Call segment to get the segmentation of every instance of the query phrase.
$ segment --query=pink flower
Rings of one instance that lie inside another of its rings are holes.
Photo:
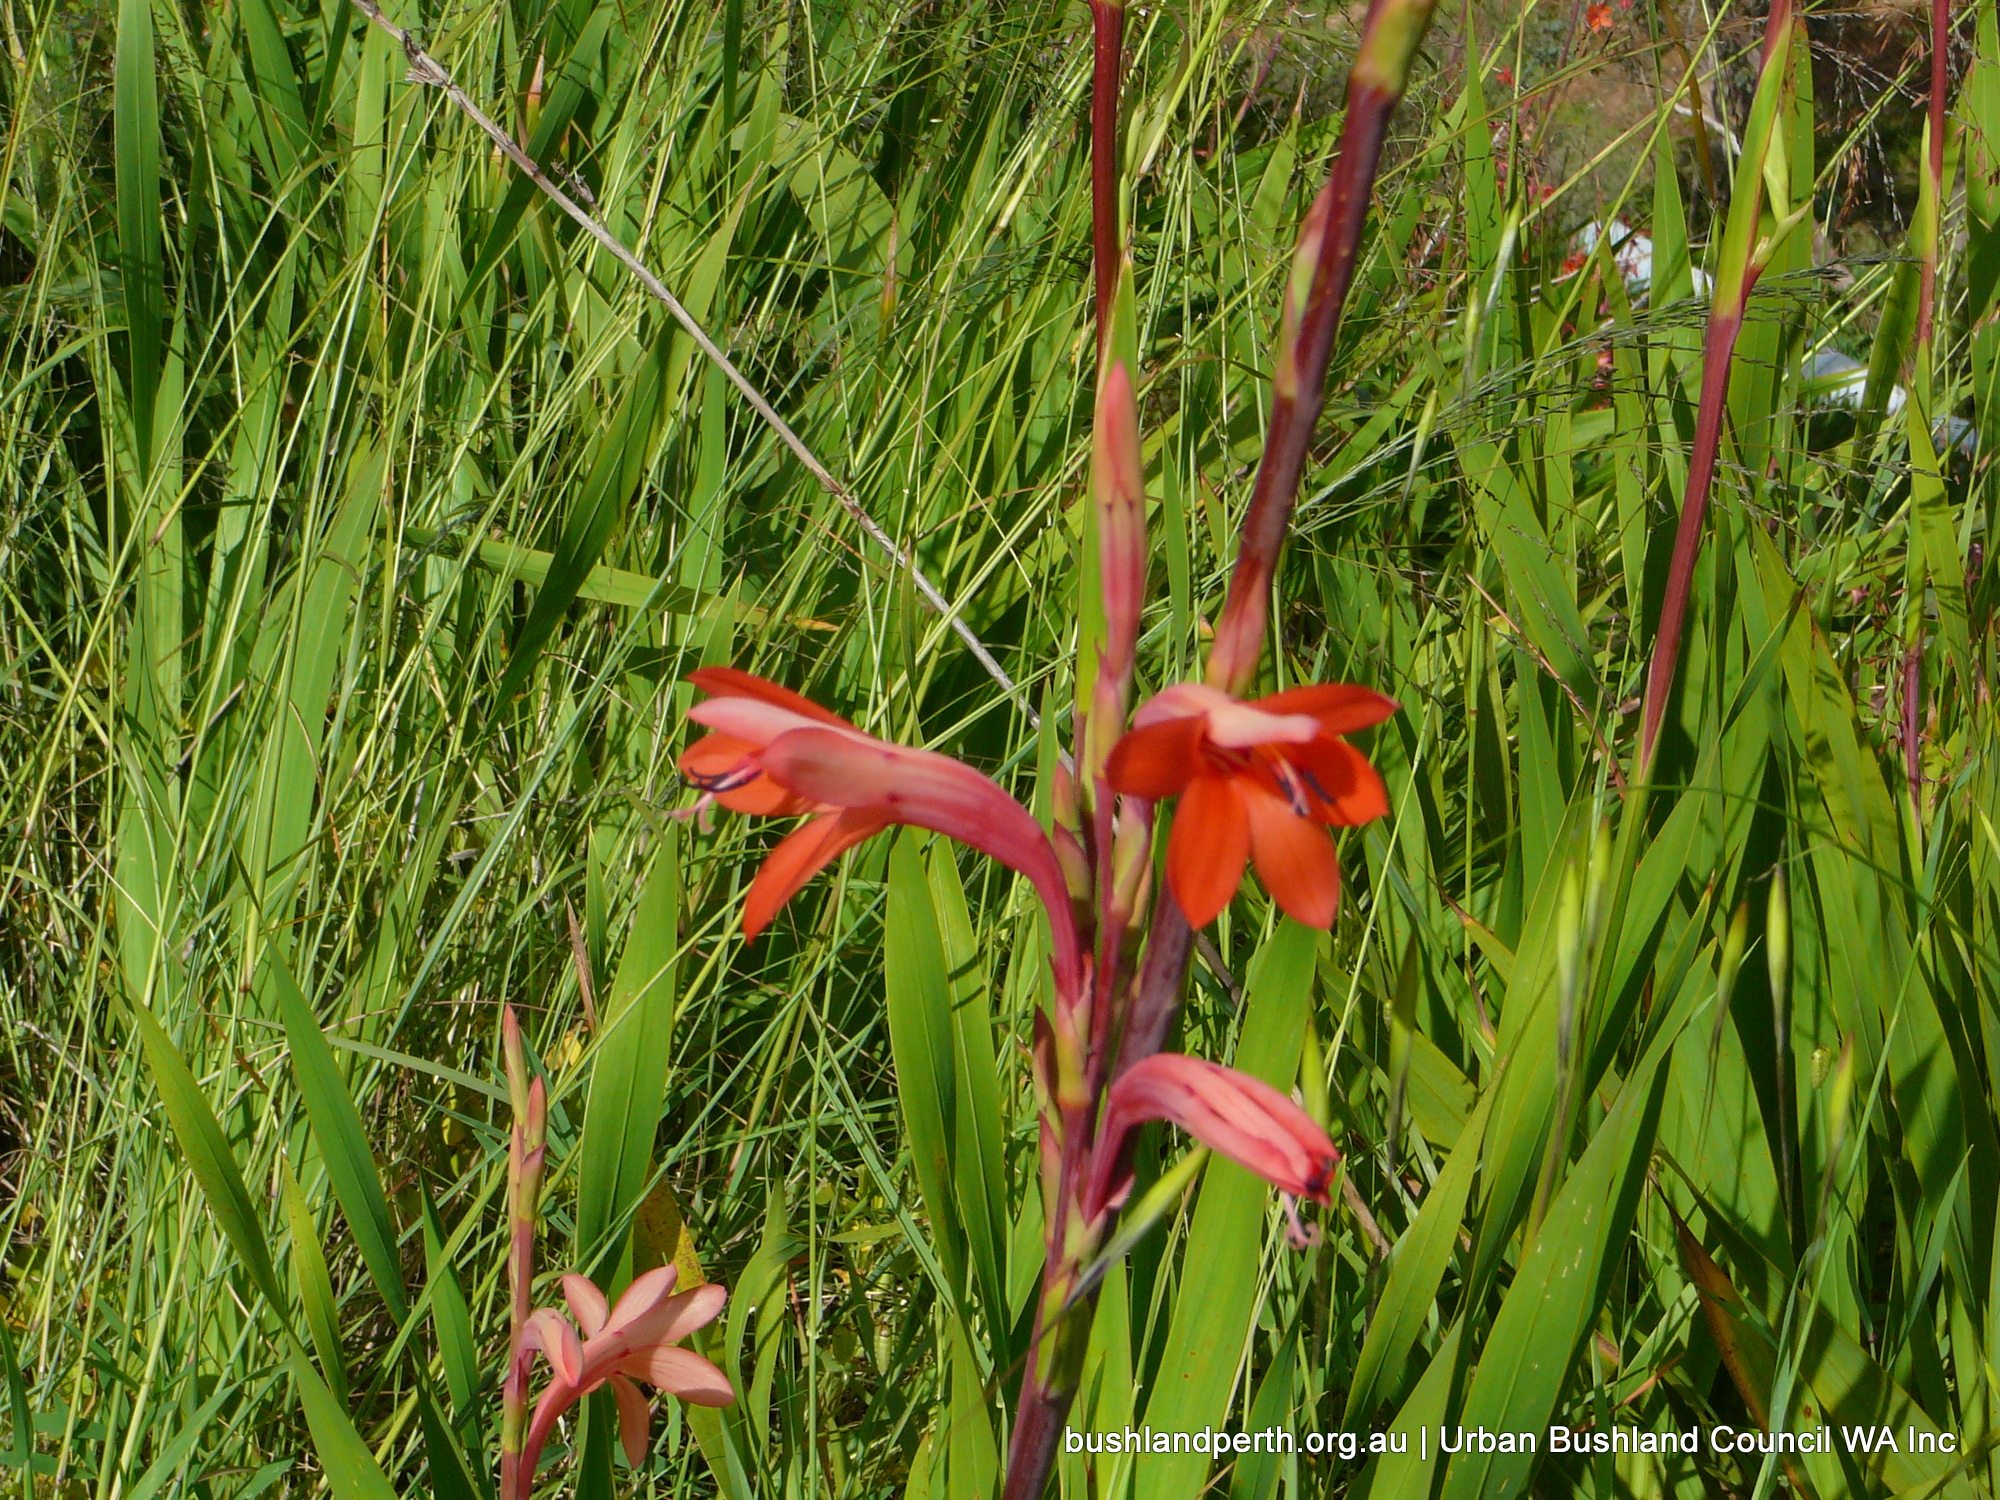
[[[522,1452],[521,1472],[531,1480],[543,1448],[558,1419],[588,1393],[608,1384],[618,1404],[621,1441],[629,1461],[637,1465],[647,1449],[650,1408],[636,1381],[702,1406],[725,1406],[736,1399],[725,1374],[703,1356],[675,1345],[717,1317],[727,1296],[722,1286],[711,1284],[673,1295],[677,1272],[671,1264],[638,1276],[612,1308],[596,1285],[582,1275],[564,1275],[561,1283],[575,1326],[555,1308],[541,1308],[530,1316],[522,1343],[522,1358],[539,1350],[547,1359],[553,1373],[536,1406]]]
[[[1286,1095],[1248,1074],[1185,1054],[1157,1053],[1133,1065],[1112,1085],[1098,1139],[1097,1166],[1087,1210],[1094,1214],[1121,1201],[1131,1182],[1112,1182],[1123,1136],[1131,1129],[1152,1119],[1176,1124],[1202,1144],[1269,1181],[1285,1195],[1330,1203],[1330,1185],[1341,1155],[1323,1129]],[[1288,1203],[1294,1242],[1303,1242],[1308,1236]]]
[[[683,752],[679,768],[712,802],[746,813],[786,816],[809,814],[808,821],[776,846],[753,880],[743,908],[743,931],[753,938],[808,880],[850,847],[895,824],[926,828],[978,849],[1030,880],[1050,915],[1057,982],[1069,994],[1082,983],[1080,950],[1062,869],[1047,836],[1032,816],[991,779],[945,755],[884,742],[777,684],[733,668],[711,667],[692,672],[689,679],[711,697],[690,710],[690,717],[712,731]]]

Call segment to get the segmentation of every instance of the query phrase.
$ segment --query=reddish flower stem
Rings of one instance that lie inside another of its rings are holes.
[[[1308,219],[1305,236],[1318,235],[1317,255],[1302,307],[1286,309],[1288,325],[1273,376],[1273,401],[1265,450],[1255,478],[1228,594],[1209,659],[1208,681],[1228,691],[1241,694],[1254,678],[1261,652],[1271,586],[1281,545],[1288,531],[1315,426],[1323,407],[1326,374],[1354,271],[1389,118],[1403,95],[1411,59],[1431,16],[1428,0],[1374,0],[1350,86],[1339,149],[1327,182]]]
[[[1703,527],[1718,453],[1734,345],[1742,324],[1741,306],[1750,291],[1747,285],[1734,313],[1712,315],[1704,339],[1703,370],[1695,436],[1667,583],[1644,695],[1640,765],[1642,774],[1650,767],[1674,680],[1693,573],[1703,538]]]
[[[1093,42],[1093,87],[1091,111],[1091,153],[1095,300],[1100,352],[1109,339],[1122,256],[1119,235],[1118,103],[1121,84],[1124,13],[1123,0],[1092,0]]]
[[[1747,141],[1736,175],[1737,202],[1732,203],[1723,241],[1723,264],[1704,338],[1702,374],[1695,431],[1662,610],[1654,635],[1643,699],[1639,765],[1642,777],[1650,771],[1674,684],[1694,569],[1700,552],[1726,408],[1732,357],[1746,308],[1768,252],[1756,243],[1763,197],[1763,173],[1771,139],[1762,136],[1754,153]],[[1759,97],[1782,42],[1793,26],[1793,0],[1774,0],[1768,15],[1760,65]],[[1781,114],[1767,122],[1774,135],[1786,126]],[[1782,66],[1793,66],[1787,51]]]
[[[1060,1129],[1041,1294],[1010,1440],[1003,1500],[1038,1500],[1048,1485],[1065,1417],[1075,1394],[1094,1310],[1094,1292],[1070,1298],[1102,1237],[1104,1214],[1093,1219],[1083,1198],[1090,1181],[1107,1177],[1103,1154],[1129,1155],[1129,1132],[1099,1139],[1096,1130],[1103,1091],[1117,1074],[1160,1049],[1176,1017],[1194,935],[1176,902],[1163,890],[1155,909],[1131,1012],[1120,1029],[1110,1013],[1126,993],[1121,970],[1124,914],[1105,901],[1093,982],[1075,1007],[1059,1000],[1036,1056],[1046,1129]],[[1210,659],[1210,681],[1238,693],[1256,673],[1277,554],[1289,524],[1312,433],[1323,403],[1327,367],[1354,267],[1389,115],[1400,99],[1435,0],[1372,0],[1350,86],[1340,152],[1302,236],[1302,256],[1313,254],[1310,284],[1289,296],[1276,373],[1270,435],[1253,491],[1229,594]],[[1122,62],[1123,0],[1092,0],[1094,51],[1092,122],[1093,249],[1100,357],[1107,346],[1122,260],[1118,221],[1117,102]],[[1091,870],[1102,894],[1116,877],[1109,791],[1092,786]],[[1116,1065],[1106,1064],[1116,1034]]]
[[[1065,1417],[1073,1400],[1094,1303],[1065,1310],[1069,1288],[1093,1241],[1080,1219],[1082,1190],[1088,1174],[1102,1074],[1104,1037],[1117,987],[1118,923],[1112,917],[1114,808],[1107,788],[1084,786],[1088,814],[1086,854],[1099,895],[1096,972],[1071,995],[1058,995],[1049,1045],[1036,1047],[1037,1083],[1061,1130],[1055,1190],[1047,1205],[1043,1283],[1009,1441],[1004,1500],[1036,1500],[1048,1486]],[[1124,18],[1123,0],[1091,0],[1094,66],[1091,114],[1092,246],[1100,376],[1105,375],[1123,256],[1119,233],[1118,106],[1121,83]],[[1079,703],[1079,717],[1121,716],[1131,664],[1129,639],[1110,666],[1116,681],[1100,680],[1092,703]],[[1077,725],[1078,775],[1093,776],[1087,724]],[[1108,417],[1100,404],[1100,430]]]

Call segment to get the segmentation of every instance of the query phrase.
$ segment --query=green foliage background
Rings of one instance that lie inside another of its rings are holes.
[[[1043,943],[1024,891],[942,846],[877,840],[745,946],[735,909],[769,828],[676,821],[689,667],[724,659],[783,680],[883,734],[956,752],[1031,794],[1066,696],[1089,396],[1086,17],[1081,6],[456,0],[395,14],[634,245],[918,562],[1021,685],[1005,694],[613,262],[557,217],[346,3],[5,0],[0,253],[0,1487],[60,1496],[486,1494],[504,1321],[499,1004],[516,1004],[552,1085],[549,1267],[680,1257],[733,1288],[709,1345],[743,1398],[722,1418],[669,1410],[641,1474],[616,1466],[598,1413],[561,1482],[579,1493],[980,1496],[992,1489],[1040,1251],[1027,1040]],[[1966,6],[1957,42],[1937,340],[1917,351],[1909,256],[1840,261],[1839,188],[1882,117],[1788,119],[1794,174],[1821,184],[1822,236],[1795,235],[1752,303],[1675,710],[1651,798],[1621,787],[1692,427],[1711,206],[1673,106],[1691,52],[1718,112],[1740,109],[1756,18],[1640,7],[1602,36],[1544,9],[1452,17],[1399,119],[1282,588],[1275,684],[1344,677],[1392,691],[1405,710],[1370,743],[1396,810],[1343,843],[1344,916],[1323,941],[1239,900],[1193,988],[1186,1044],[1299,1089],[1343,1144],[1355,1194],[1309,1253],[1287,1250],[1263,1187],[1215,1164],[1107,1278],[1079,1425],[1354,1427],[1886,1423],[1958,1434],[1956,1456],[1462,1459],[1426,1472],[1443,1494],[1992,1493],[2000,985],[1992,464],[1933,452],[1931,421],[1955,413],[2000,452],[2000,42],[1991,5]],[[1140,671],[1151,688],[1193,672],[1256,455],[1282,268],[1333,141],[1356,16],[1201,0],[1133,14],[1128,138],[1155,568]],[[1065,1463],[1071,1495],[1414,1494],[1412,1465],[1298,1457]],[[1611,67],[1645,106],[1614,138],[1567,137],[1576,173],[1537,182],[1509,148]],[[1616,210],[1656,237],[1651,297],[1635,304],[1602,253],[1560,277],[1574,225]],[[1875,362],[1861,413],[1813,414],[1800,358],[1830,344]],[[1900,724],[1911,652],[1920,683],[1914,803]]]

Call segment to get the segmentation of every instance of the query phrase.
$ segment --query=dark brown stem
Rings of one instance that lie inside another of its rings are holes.
[[[1035,1358],[1031,1353],[1024,1377],[1010,1444],[1006,1478],[1002,1500],[1039,1500],[1052,1471],[1061,1433],[1073,1391],[1051,1392],[1038,1381]],[[1038,1341],[1043,1331],[1039,1313],[1035,1330]]]

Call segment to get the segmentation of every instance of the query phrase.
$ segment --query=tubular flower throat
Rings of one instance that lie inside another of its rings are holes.
[[[1341,874],[1328,828],[1357,825],[1385,814],[1388,804],[1383,782],[1363,754],[1340,737],[1384,721],[1398,710],[1394,700],[1350,683],[1301,686],[1246,703],[1205,684],[1184,684],[1166,689],[1142,707],[1108,759],[1107,778],[1115,791],[1152,800],[1179,796],[1167,853],[1167,882],[1189,923],[1199,928],[1220,914],[1238,888],[1250,861],[1276,905],[1299,922],[1323,929],[1331,926],[1338,904]]]

